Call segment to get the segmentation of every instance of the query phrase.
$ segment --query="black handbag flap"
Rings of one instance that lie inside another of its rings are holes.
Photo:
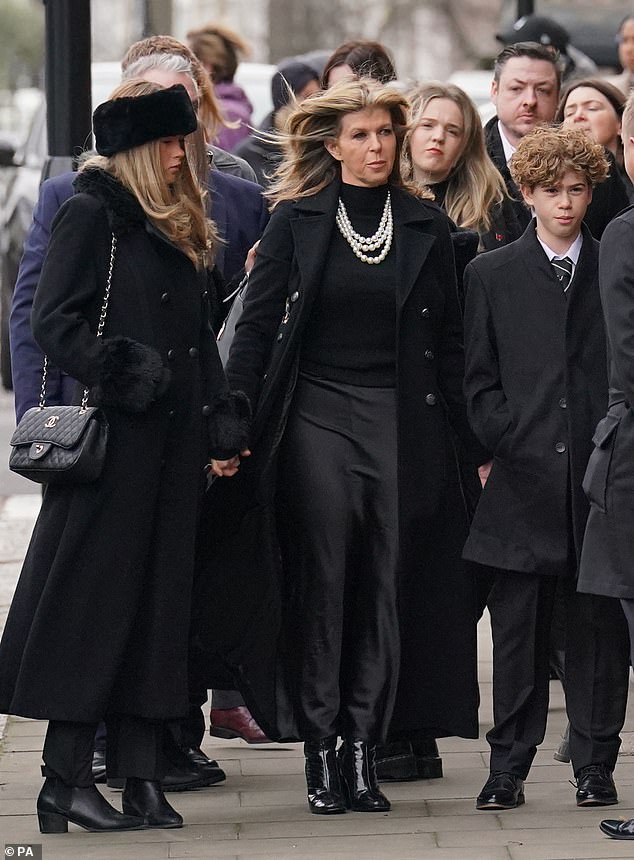
[[[32,460],[36,460],[40,459],[46,455],[52,446],[52,442],[33,442],[30,447],[29,452],[29,458]]]
[[[47,443],[64,448],[71,448],[75,446],[82,435],[91,419],[101,419],[100,410],[96,407],[67,406],[52,407],[34,407],[28,410],[22,417],[10,441],[12,447]],[[46,452],[43,448],[40,452],[34,448],[36,459],[43,456]]]

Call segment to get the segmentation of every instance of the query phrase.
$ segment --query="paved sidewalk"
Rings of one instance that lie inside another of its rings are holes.
[[[488,625],[484,619],[480,628],[481,740],[450,739],[439,742],[445,770],[444,779],[385,786],[394,808],[388,815],[351,814],[331,817],[312,816],[306,808],[301,745],[255,746],[207,738],[204,748],[227,771],[227,783],[200,791],[169,795],[171,802],[184,816],[187,825],[181,830],[146,831],[108,835],[87,833],[71,825],[68,835],[39,835],[34,803],[41,784],[39,769],[44,723],[9,717],[0,749],[0,848],[6,843],[43,844],[43,860],[162,860],[169,858],[208,858],[220,860],[255,857],[266,860],[290,857],[319,860],[357,857],[361,860],[576,860],[634,857],[634,843],[611,841],[597,829],[603,817],[634,817],[634,756],[621,754],[616,775],[622,804],[605,810],[576,809],[569,766],[554,762],[552,755],[565,721],[561,690],[557,682],[551,684],[552,701],[548,732],[526,785],[526,806],[501,813],[475,811],[474,800],[487,775],[486,732],[491,720],[491,651]],[[0,498],[0,628],[3,622],[39,499],[38,495]],[[103,790],[116,807],[120,804],[120,792]],[[632,736],[625,735],[624,749],[632,752]],[[634,728],[634,705],[630,710],[629,727]]]

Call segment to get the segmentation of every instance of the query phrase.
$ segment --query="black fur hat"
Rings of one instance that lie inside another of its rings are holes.
[[[149,94],[135,97],[124,97],[104,102],[97,107],[93,114],[93,128],[97,152],[101,155],[107,156],[137,147],[150,141],[166,137],[185,135],[192,133],[197,127],[197,118],[187,91],[182,85],[178,84]]]

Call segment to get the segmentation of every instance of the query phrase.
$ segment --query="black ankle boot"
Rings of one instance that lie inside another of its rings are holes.
[[[179,828],[183,826],[183,819],[180,814],[175,811],[167,801],[165,797],[159,781],[145,780],[128,776],[122,796],[122,806],[125,813],[141,817],[148,828]]]
[[[390,802],[380,790],[376,777],[375,746],[369,744],[365,741],[357,739],[346,739],[339,752],[339,762],[345,798],[347,806],[354,811],[367,812],[386,812],[390,810],[391,806]]]
[[[338,814],[347,812],[342,792],[339,772],[335,749],[336,745],[336,735],[321,740],[305,742],[304,747],[308,803],[311,812],[317,814]]]
[[[86,787],[74,787],[65,785],[62,781],[56,778],[47,777],[37,800],[37,812],[40,832],[45,834],[56,833],[66,833],[70,822],[90,831],[98,832],[136,830],[142,829],[146,826],[141,816],[122,814],[109,804],[94,785]]]

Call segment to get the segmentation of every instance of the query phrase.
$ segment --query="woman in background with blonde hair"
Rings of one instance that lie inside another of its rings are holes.
[[[437,82],[426,82],[411,89],[408,94],[411,104],[410,129],[406,137],[403,153],[403,172],[406,177],[419,183],[431,191],[437,204],[444,209],[457,226],[479,232],[481,250],[488,250],[499,245],[507,231],[509,222],[516,223],[503,180],[486,152],[481,121],[474,104],[463,90],[454,85]]]

